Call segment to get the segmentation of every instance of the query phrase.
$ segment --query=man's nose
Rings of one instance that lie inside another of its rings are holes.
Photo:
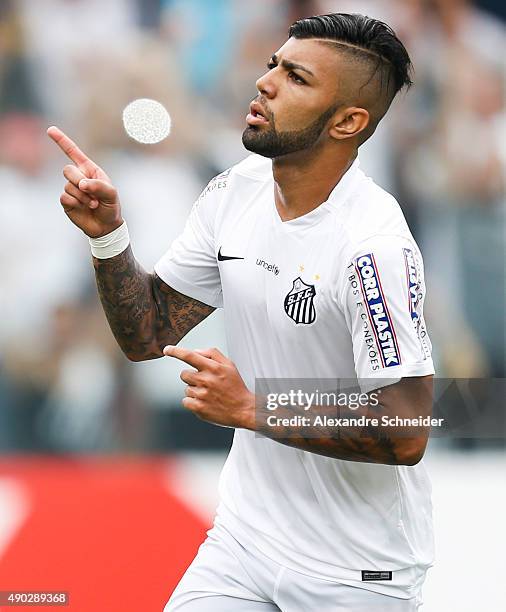
[[[268,98],[274,98],[276,91],[276,87],[275,80],[273,77],[273,71],[269,70],[256,81],[256,86],[260,94]]]

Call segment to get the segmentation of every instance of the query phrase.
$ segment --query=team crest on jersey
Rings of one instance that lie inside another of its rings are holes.
[[[314,303],[314,298],[316,294],[315,286],[307,284],[299,277],[293,281],[292,288],[285,298],[284,303],[284,309],[287,315],[297,324],[312,324],[316,319],[316,311]]]
[[[382,364],[384,368],[396,366],[401,363],[400,352],[393,323],[382,288],[380,279],[374,256],[371,252],[357,258],[356,263],[359,278],[366,305],[368,317],[379,349]]]

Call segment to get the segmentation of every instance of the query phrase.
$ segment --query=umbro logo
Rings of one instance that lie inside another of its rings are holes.
[[[221,252],[221,245],[218,254],[218,261],[235,260],[243,260],[246,258],[242,257],[230,256],[222,255]]]

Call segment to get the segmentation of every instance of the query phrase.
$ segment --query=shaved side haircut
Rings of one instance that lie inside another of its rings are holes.
[[[368,79],[359,87],[358,91],[373,85],[375,89],[373,96],[377,101],[372,105],[371,124],[364,134],[364,140],[370,137],[381,119],[387,111],[396,95],[403,89],[409,89],[412,84],[413,67],[408,52],[391,27],[381,21],[359,14],[335,13],[305,18],[297,21],[289,28],[289,36],[299,39],[319,39],[324,44],[332,45],[338,52],[346,53],[352,60],[368,68]]]

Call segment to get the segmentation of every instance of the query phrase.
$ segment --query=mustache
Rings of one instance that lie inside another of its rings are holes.
[[[252,102],[256,102],[262,107],[262,111],[266,112],[265,113],[265,117],[269,120],[273,119],[274,115],[267,105],[265,97],[261,95],[256,95],[252,100]]]

